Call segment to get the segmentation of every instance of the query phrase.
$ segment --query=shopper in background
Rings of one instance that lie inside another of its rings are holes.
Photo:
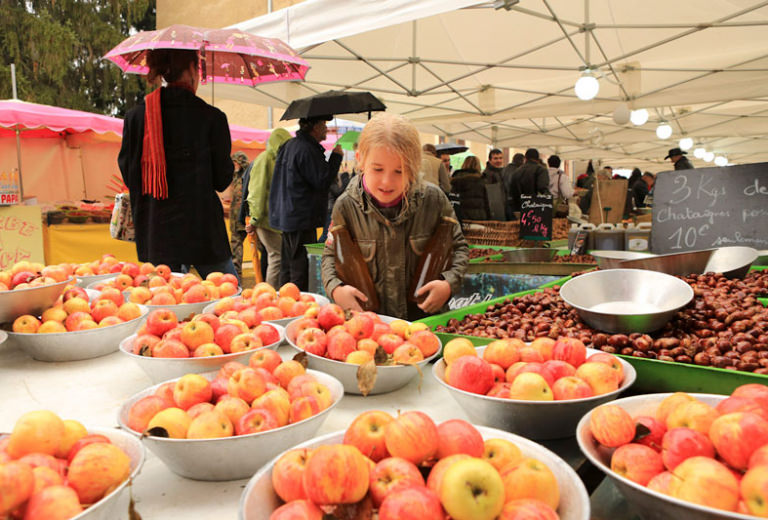
[[[632,187],[632,194],[635,208],[642,208],[647,207],[645,200],[654,183],[655,179],[654,175],[649,172],[645,172],[640,179],[636,181]]]
[[[286,142],[292,138],[289,132],[282,128],[278,128],[273,131],[268,140],[266,148],[254,161],[250,171],[247,201],[251,218],[246,230],[250,234],[255,233],[259,242],[264,248],[266,252],[267,262],[265,281],[275,288],[280,288],[280,273],[282,238],[280,232],[270,226],[269,217],[269,199],[276,159],[279,151]]]
[[[634,201],[632,193],[632,188],[635,182],[641,178],[642,174],[640,169],[636,167],[633,170],[629,178],[628,177],[627,194],[625,204],[625,209],[624,213],[623,218],[628,218],[630,214],[634,209]]]
[[[466,157],[460,169],[455,171],[451,178],[451,192],[458,200],[459,210],[457,214],[461,220],[490,220],[490,210],[484,182],[482,177],[480,160],[474,155]]]
[[[442,160],[437,157],[436,147],[430,143],[425,143],[422,148],[422,156],[420,174],[423,180],[430,182],[440,187],[446,193],[450,192],[450,172]]]
[[[123,137],[118,162],[124,181],[129,190],[136,235],[137,256],[140,261],[168,265],[173,271],[186,272],[193,266],[203,278],[215,271],[236,274],[226,230],[221,202],[216,192],[224,191],[232,180],[234,166],[231,157],[231,139],[226,114],[195,96],[199,84],[197,51],[158,49],[147,53],[148,83],[157,84],[163,78],[168,85],[154,90],[126,115],[123,128]]]
[[[308,291],[308,259],[305,244],[318,242],[317,229],[324,226],[327,208],[329,186],[337,176],[343,156],[341,146],[337,144],[327,161],[321,143],[327,136],[327,122],[333,118],[328,116],[299,119],[299,129],[294,137],[284,144],[277,156],[270,192],[269,207],[269,222],[272,227],[282,232],[280,285],[290,282],[295,284],[303,291]]]
[[[568,215],[569,211],[569,203],[574,197],[574,190],[568,178],[560,168],[561,160],[558,155],[551,155],[548,159],[549,191],[553,196],[554,217],[564,217]]]
[[[243,242],[247,235],[245,228],[245,223],[240,221],[240,211],[243,201],[243,188],[244,176],[249,166],[249,160],[246,154],[242,152],[236,152],[231,156],[234,166],[233,179],[231,185],[231,197],[229,217],[230,246],[232,253],[232,259],[238,279],[242,285]]]
[[[450,161],[451,155],[447,152],[440,152],[439,154],[439,158],[450,175],[451,174],[453,169]]]
[[[521,153],[515,153],[511,163],[504,168],[502,172],[502,177],[507,198],[506,215],[507,220],[514,220],[514,213],[520,213],[520,195],[517,187],[516,180],[517,170],[525,163],[525,156]]]
[[[694,167],[690,161],[686,158],[687,152],[683,151],[679,148],[670,149],[665,159],[670,159],[674,166],[674,170],[694,169]]]
[[[546,168],[541,164],[538,150],[534,148],[529,148],[525,154],[525,162],[518,171],[515,179],[517,189],[520,195],[532,195],[549,193],[549,174]]]
[[[418,181],[421,154],[418,130],[405,117],[385,112],[376,115],[367,123],[360,136],[357,157],[362,174],[353,178],[348,187],[334,205],[332,224],[345,226],[365,258],[380,304],[378,313],[411,320],[441,311],[452,294],[458,291],[468,264],[468,246],[458,223],[453,226],[453,250],[451,264],[439,279],[426,283],[418,293],[426,298],[418,304],[407,299],[407,290],[419,263],[419,257],[444,217],[455,217],[447,197],[436,185]],[[359,301],[366,301],[366,297],[356,287],[345,285],[337,276],[332,232],[326,242],[322,260],[322,278],[326,293],[345,309],[360,309]]]

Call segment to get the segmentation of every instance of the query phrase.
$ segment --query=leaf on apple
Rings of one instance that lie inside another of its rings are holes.
[[[302,351],[293,356],[292,360],[299,362],[304,368],[306,370],[308,366],[308,356],[306,352]]]
[[[324,513],[323,520],[371,520],[373,517],[373,504],[370,495],[366,495],[361,501],[353,504],[343,504],[328,506],[320,506]]]
[[[420,394],[421,390],[421,386],[423,381],[423,373],[419,365],[415,363],[396,363],[400,366],[407,366],[414,367],[417,371],[419,375],[419,381],[417,389]]]
[[[377,376],[377,368],[374,360],[370,360],[358,367],[357,372],[357,381],[358,387],[363,396],[367,396],[373,388],[375,384]]]
[[[389,356],[382,346],[378,345],[376,349],[374,356],[374,360],[375,364],[380,365],[384,365],[388,364]]]
[[[135,506],[135,501],[132,492],[132,485],[133,483],[132,478],[129,477],[129,489],[131,489],[130,498],[128,509],[129,520],[142,520],[141,515],[136,511]]]
[[[169,438],[170,436],[168,432],[164,427],[156,426],[144,432],[144,436],[152,436],[164,438]]]
[[[648,427],[641,423],[636,423],[636,429],[635,436],[631,442],[635,443],[651,434],[651,430]]]

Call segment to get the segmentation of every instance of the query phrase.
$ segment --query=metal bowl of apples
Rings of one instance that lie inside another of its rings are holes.
[[[279,325],[271,323],[264,324],[272,327],[279,333],[279,339],[260,348],[233,353],[212,356],[179,358],[143,356],[134,353],[134,343],[137,335],[133,334],[120,341],[119,351],[133,360],[149,377],[153,383],[158,383],[163,381],[180,377],[188,373],[200,373],[217,370],[228,362],[235,361],[246,364],[251,355],[263,349],[276,350],[285,338],[285,329]]]
[[[590,516],[590,506],[589,497],[581,480],[572,468],[556,454],[536,443],[512,433],[492,428],[476,426],[484,439],[498,438],[510,441],[517,445],[524,456],[534,458],[544,463],[552,472],[556,478],[560,494],[558,511],[560,520],[588,520]],[[281,505],[282,501],[275,492],[272,483],[272,471],[278,456],[260,469],[249,481],[240,499],[239,520],[269,520],[271,513]],[[342,443],[345,432],[339,431],[313,439],[293,447],[292,449],[313,449],[323,445],[338,444]]]
[[[113,428],[88,428],[90,434],[101,434],[108,438],[112,444],[117,445],[130,459],[131,474],[129,478],[124,481],[115,489],[103,498],[70,520],[110,520],[121,517],[122,512],[128,508],[128,501],[125,491],[131,480],[137,478],[145,459],[145,451],[140,441],[133,436]]]
[[[653,271],[638,269],[612,269],[587,273],[571,279],[562,286],[559,294],[566,303],[576,309],[581,319],[597,330],[613,333],[650,332],[660,329],[693,299],[694,293],[689,284],[674,276]]]
[[[614,450],[601,445],[594,439],[590,424],[591,412],[583,417],[577,426],[577,439],[580,448],[590,462],[606,474],[613,482],[626,499],[632,510],[637,511],[644,520],[664,520],[672,518],[695,518],[699,520],[733,519],[746,520],[755,516],[714,508],[679,499],[641,485],[613,471],[610,466],[611,457]],[[647,394],[620,399],[612,403],[628,412],[633,419],[642,416],[656,417],[656,411],[660,403],[671,394]],[[700,401],[714,407],[728,396],[723,395],[703,394],[688,394]],[[708,489],[705,484],[695,486],[698,493],[715,495],[724,492],[717,485],[715,489]],[[687,467],[684,472],[690,469],[703,478],[702,483],[707,479],[704,468],[699,470],[694,467]],[[738,483],[734,490],[738,495]],[[678,476],[684,479],[685,475]]]
[[[571,437],[575,436],[576,426],[585,413],[597,406],[615,399],[636,381],[636,372],[630,363],[609,354],[622,367],[623,379],[617,389],[588,397],[565,398],[561,400],[552,400],[551,388],[549,400],[525,399],[525,397],[535,396],[542,390],[533,384],[526,388],[521,386],[519,399],[515,397],[496,397],[463,390],[449,384],[446,380],[446,363],[445,358],[438,360],[432,368],[433,375],[448,391],[465,412],[472,422],[512,432],[530,439],[545,440]],[[467,348],[475,348],[479,358],[483,358],[484,352],[488,346],[476,347],[467,342]],[[586,357],[602,352],[587,348]],[[574,387],[571,391],[572,395],[580,395],[580,390]],[[597,372],[594,377],[602,377],[601,373]]]
[[[332,375],[342,383],[345,393],[360,395],[363,393],[358,385],[358,370],[361,365],[339,361],[307,352],[296,343],[296,327],[298,322],[294,321],[285,328],[285,338],[289,346],[298,352],[307,353],[308,367]],[[377,365],[375,382],[373,388],[369,391],[368,395],[382,394],[394,391],[408,384],[428,363],[439,355],[442,349],[442,344],[439,338],[436,338],[439,345],[437,351],[433,354],[416,363],[418,370],[413,366],[403,364],[391,365]],[[383,323],[391,323],[397,319],[389,316],[379,315]]]
[[[1,345],[7,340],[7,336],[8,337],[6,332],[2,330],[0,330],[0,345]]]
[[[150,387],[134,395],[123,404],[118,413],[118,421],[122,429],[136,436],[142,438],[142,442],[176,474],[186,478],[204,481],[226,481],[248,478],[276,455],[296,444],[312,438],[325,420],[328,414],[339,402],[343,396],[343,388],[338,380],[324,373],[308,370],[307,373],[312,375],[330,390],[333,401],[327,408],[312,416],[292,424],[261,432],[220,438],[204,439],[181,439],[152,436],[144,436],[128,427],[131,407],[140,399],[154,394],[159,387],[170,382],[175,382],[178,378]],[[201,375],[212,381],[219,372],[209,372]]]
[[[285,328],[290,323],[302,317],[302,315],[274,320],[264,320],[266,322],[279,325]],[[322,306],[330,303],[328,298],[320,294],[307,292],[301,292],[302,295],[313,297],[315,302]],[[208,304],[203,310],[202,312],[209,313],[215,313],[216,302]]]
[[[38,315],[44,310],[53,305],[69,284],[74,284],[76,280],[74,277],[62,282],[19,289],[4,291],[0,291],[0,323],[11,322],[16,318],[25,314]]]
[[[29,333],[8,331],[8,335],[13,343],[32,356],[35,360],[50,362],[76,361],[90,359],[110,354],[118,350],[121,341],[127,336],[132,334],[138,329],[148,313],[147,306],[138,305],[141,314],[137,318],[112,325],[84,330],[47,333]]]

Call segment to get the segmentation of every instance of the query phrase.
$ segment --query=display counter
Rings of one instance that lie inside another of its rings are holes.
[[[0,431],[10,431],[18,417],[28,411],[46,409],[53,411],[65,419],[76,419],[88,427],[117,427],[118,408],[129,397],[152,384],[143,371],[131,360],[119,353],[80,362],[50,363],[35,361],[22,351],[7,343],[0,345],[0,377],[4,390],[0,405],[3,412],[0,422]],[[239,501],[247,480],[223,482],[205,482],[189,480],[176,475],[148,450],[146,461],[132,488],[136,511],[145,519],[182,520],[197,518],[238,519]],[[395,415],[400,411],[417,410],[426,412],[437,422],[455,418],[468,419],[462,409],[450,398],[447,390],[433,378],[429,364],[421,383],[417,377],[399,391],[368,397],[346,395],[328,416],[317,435],[345,429],[357,415],[366,410],[379,409]],[[557,453],[580,474],[590,492],[602,479],[602,474],[588,463],[578,449],[574,438],[541,443]],[[609,497],[620,505],[622,501],[616,493],[610,494],[613,485],[605,480],[600,489],[607,487]],[[128,505],[125,501],[114,520],[128,520]],[[614,503],[604,503],[592,505],[597,510],[616,511]],[[284,346],[279,351],[285,360],[295,352]],[[634,517],[613,515],[609,517],[592,517],[628,520]]]

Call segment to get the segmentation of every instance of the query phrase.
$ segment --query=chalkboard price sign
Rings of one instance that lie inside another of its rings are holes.
[[[529,240],[551,240],[552,236],[553,200],[551,195],[521,195],[521,204],[520,237]]]
[[[768,248],[768,162],[744,165],[673,171],[658,173],[654,187],[653,224],[651,236],[651,252],[661,254],[729,246],[748,246],[759,250]]]

